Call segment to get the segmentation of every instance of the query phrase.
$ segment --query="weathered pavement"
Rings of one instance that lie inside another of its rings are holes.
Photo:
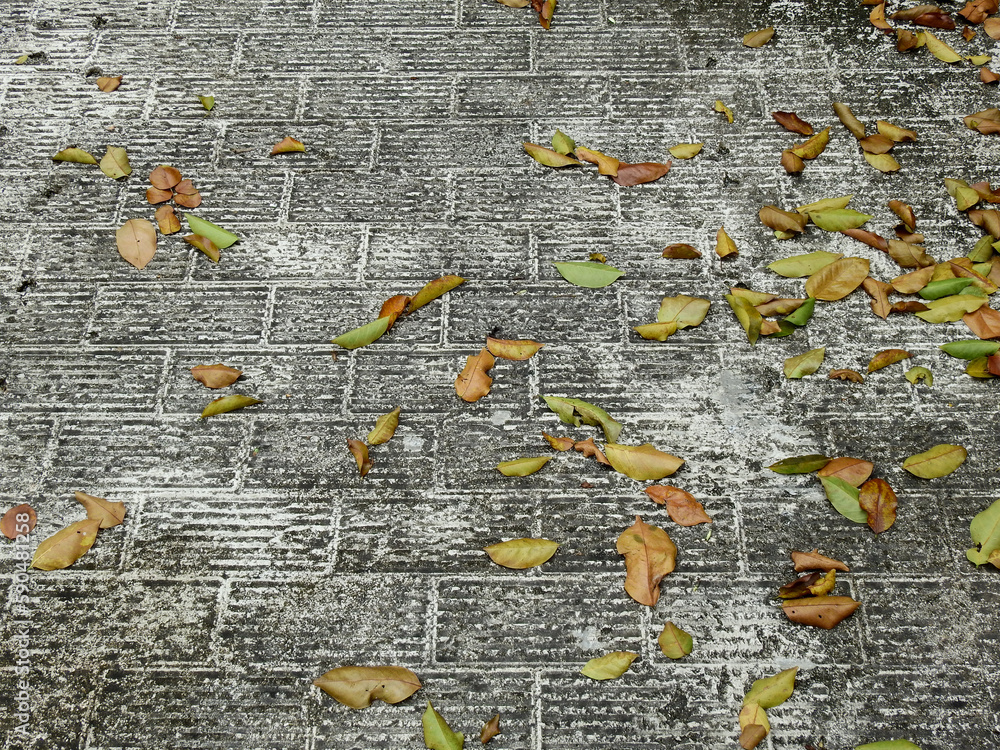
[[[801,281],[776,278],[764,266],[781,256],[822,249],[871,258],[873,275],[885,281],[901,273],[888,257],[844,237],[820,232],[780,244],[756,220],[757,209],[852,193],[876,232],[891,234],[890,198],[911,202],[936,259],[964,255],[979,235],[946,194],[941,178],[995,179],[1000,141],[964,129],[960,117],[997,102],[970,67],[897,52],[853,2],[563,0],[547,33],[525,12],[484,0],[396,1],[7,0],[0,19],[0,487],[5,507],[29,501],[40,514],[33,544],[82,516],[75,489],[126,502],[129,515],[70,570],[29,573],[35,600],[22,615],[6,601],[0,674],[5,748],[422,748],[419,717],[427,698],[476,746],[480,724],[499,711],[503,726],[494,748],[737,748],[739,702],[752,680],[799,664],[797,692],[771,715],[773,733],[761,747],[838,749],[903,736],[927,749],[990,748],[1000,743],[998,574],[966,562],[970,519],[997,497],[996,383],[970,379],[937,345],[971,335],[961,322],[932,326],[909,316],[875,319],[862,292],[820,307],[804,331],[750,348],[722,296],[734,284],[800,297]],[[672,481],[703,501],[715,524],[680,529],[629,480],[570,453],[523,480],[500,477],[496,462],[550,452],[539,433],[599,435],[559,424],[537,395],[573,395],[600,405],[625,424],[623,443],[650,442],[688,461]],[[153,217],[143,198],[148,171],[161,162],[178,166],[206,198],[196,213],[241,235],[217,266],[173,236],[141,273],[117,257],[113,230],[129,217]],[[807,452],[868,458],[901,496],[898,523],[881,538],[835,514],[813,478],[777,476],[766,465]],[[787,623],[771,597],[792,575],[788,551],[817,547],[852,564],[837,588],[864,603],[859,613],[830,632]],[[522,140],[545,143],[557,126],[583,143],[630,161],[663,160],[676,142],[705,141],[704,152],[652,185],[620,189],[592,171],[548,171],[523,155]],[[615,538],[637,515],[668,530],[681,550],[652,611],[627,598]],[[426,686],[405,704],[350,711],[309,684],[326,670],[346,663],[407,665]],[[329,339],[374,317],[382,300],[450,272],[470,281],[367,348],[331,357]],[[453,379],[492,330],[548,344],[531,362],[497,364],[492,394],[472,406],[455,398]],[[903,171],[885,176],[869,168],[829,106],[843,100],[870,126],[884,118],[919,131],[920,141],[895,149]],[[201,422],[196,416],[212,397],[186,370],[219,361],[247,371],[236,391],[264,399],[262,406]],[[660,297],[683,293],[714,300],[707,321],[662,343],[638,340],[630,327],[654,320]],[[828,150],[795,179],[777,166],[781,150],[798,141],[769,118],[784,109],[834,133]],[[876,350],[903,347],[934,372],[934,388],[910,386],[898,364],[856,385],[825,379],[832,367],[863,369]],[[529,535],[562,542],[553,560],[533,571],[504,571],[485,559],[483,545]],[[397,437],[373,450],[375,469],[361,482],[343,444],[398,404],[404,412]],[[941,442],[968,446],[967,464],[945,479],[920,481],[899,468],[903,458]],[[76,144],[100,156],[108,144],[128,147],[134,173],[117,183],[90,166],[51,163],[54,151]],[[583,260],[600,251],[627,275],[602,291],[569,286],[550,261]],[[26,736],[15,730],[15,646],[26,621],[31,711]],[[614,649],[642,653],[622,679],[596,684],[578,673],[584,661]],[[694,635],[695,652],[676,664],[660,655],[655,638],[668,618]],[[799,382],[782,378],[782,359],[825,344],[824,368]],[[658,251],[672,242],[691,242],[705,253],[699,261],[661,261]],[[741,249],[735,262],[719,262],[711,250],[722,223]],[[779,34],[762,50],[741,47],[742,34],[772,24]],[[269,159],[270,146],[288,134],[305,142],[307,153]],[[118,92],[97,92],[96,75],[124,75]],[[982,33],[971,43],[961,50],[999,51]],[[737,113],[731,126],[711,106],[719,98]],[[3,545],[3,573],[13,581],[12,544]],[[208,115],[196,98],[210,93],[218,104]]]

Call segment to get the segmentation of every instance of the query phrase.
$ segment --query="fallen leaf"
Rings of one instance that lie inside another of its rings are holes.
[[[883,154],[874,154],[867,152],[863,152],[864,159],[874,168],[884,173],[896,172],[900,170],[901,166],[892,155],[887,153]]]
[[[984,21],[984,30],[991,39],[1000,40],[1000,18],[989,18]]]
[[[690,159],[699,154],[703,147],[704,143],[689,143],[691,144],[682,143],[674,146],[668,149],[669,152],[674,158],[684,160]]]
[[[796,207],[795,211],[802,214],[807,215],[814,213],[846,208],[853,198],[853,194],[850,194],[842,196],[822,199]]]
[[[180,231],[181,227],[179,219],[176,215],[173,207],[169,205],[158,207],[155,213],[157,224],[160,232],[165,235],[173,234]]]
[[[780,298],[755,306],[755,307],[763,316],[780,315],[786,315],[795,312],[806,303],[808,298]]]
[[[52,161],[61,161],[86,164],[98,164],[97,160],[94,156],[80,148],[73,147],[62,150],[52,157]]]
[[[134,218],[126,221],[116,232],[116,240],[117,248],[122,258],[138,269],[143,269],[156,253],[156,230],[150,222],[144,219]]]
[[[841,123],[859,140],[865,139],[866,135],[865,127],[861,121],[856,117],[850,108],[846,104],[835,102],[832,106]]]
[[[89,518],[74,523],[62,529],[41,542],[36,549],[30,565],[35,568],[48,571],[67,568],[86,553],[94,543],[102,521],[98,519]]]
[[[876,233],[860,229],[850,229],[844,230],[843,234],[884,252],[888,250],[888,244],[887,240]]]
[[[218,262],[220,258],[220,253],[219,249],[209,238],[194,234],[183,237],[184,241],[200,250],[213,262]]]
[[[574,448],[576,441],[568,437],[555,437],[543,432],[543,437],[545,438],[552,448],[560,452],[567,451]]]
[[[119,525],[123,522],[126,512],[124,502],[116,502],[77,491],[74,498],[85,507],[88,519],[99,521],[100,528],[109,528]]]
[[[983,339],[1000,338],[1000,313],[988,306],[982,306],[973,312],[963,316],[962,320],[975,335]]]
[[[594,252],[589,254],[589,260],[596,262],[604,263],[608,262],[607,256],[602,253],[598,253]]]
[[[645,489],[646,494],[650,496],[654,501],[665,506],[670,517],[677,524],[685,527],[697,525],[703,523],[712,523],[712,519],[708,516],[700,502],[691,494],[677,487],[661,485],[654,485]]]
[[[829,127],[814,135],[804,143],[794,146],[790,151],[795,155],[804,160],[811,160],[817,158],[825,149],[829,141],[830,133]]]
[[[100,161],[99,165],[102,172],[113,179],[119,179],[131,174],[131,169],[125,148],[108,146],[106,153]]]
[[[869,13],[869,19],[871,24],[884,32],[891,33],[892,29],[891,25],[887,23],[885,15],[885,5],[884,2],[876,4]]]
[[[818,271],[843,257],[842,254],[823,251],[816,251],[811,253],[797,255],[777,260],[768,265],[767,268],[781,276],[788,278],[794,278],[811,276]]]
[[[304,144],[300,141],[288,136],[287,136],[272,147],[270,154],[272,156],[281,154],[306,151]]]
[[[738,249],[733,241],[726,232],[723,226],[717,231],[715,251],[720,258],[724,258],[738,255]]]
[[[822,230],[833,232],[841,232],[845,230],[858,228],[874,217],[848,208],[814,212],[808,214],[811,221]]]
[[[555,8],[557,4],[557,0],[533,0],[533,5],[539,4],[539,22],[542,27],[547,30],[550,28],[551,21]]]
[[[622,651],[617,651],[589,660],[581,670],[582,674],[596,680],[605,680],[616,679],[626,672],[633,661],[639,657],[637,653]]]
[[[896,518],[897,498],[890,485],[884,479],[877,478],[866,481],[860,488],[859,499],[860,506],[867,514],[867,524],[877,534],[882,533],[892,526]]]
[[[369,456],[368,446],[361,441],[354,439],[347,439],[348,449],[355,459],[360,475],[363,478],[371,470],[373,463]]]
[[[120,87],[122,80],[122,76],[117,76],[113,77],[101,77],[97,78],[96,85],[100,91],[108,93],[115,91]]]
[[[920,382],[924,382],[928,387],[932,387],[933,383],[933,376],[931,371],[925,367],[919,366],[910,369],[905,374],[906,379],[912,384],[916,385]]]
[[[674,659],[679,659],[691,653],[693,648],[693,639],[691,635],[679,628],[673,622],[669,621],[665,623],[657,641],[662,653],[669,658]]]
[[[658,450],[649,443],[638,446],[632,446],[609,443],[605,445],[604,453],[612,466],[615,470],[637,481],[658,480],[675,473],[683,464],[685,460]]]
[[[978,566],[991,562],[991,558],[1000,547],[1000,500],[997,500],[985,510],[976,515],[970,525],[970,533],[975,546],[967,550],[967,559]]]
[[[884,135],[877,133],[863,139],[858,143],[866,153],[877,155],[885,154],[892,150],[895,146],[896,142]]]
[[[10,539],[15,539],[19,536],[25,536],[31,533],[37,523],[37,514],[29,504],[20,504],[8,510],[0,520],[0,533]]]
[[[716,100],[714,104],[714,111],[724,114],[730,124],[734,122],[734,116],[732,110],[720,100]]]
[[[764,29],[746,34],[742,39],[743,46],[752,48],[758,48],[768,43],[774,35],[775,31],[774,27],[769,27]]]
[[[804,161],[790,150],[786,148],[782,153],[780,164],[785,171],[790,174],[797,174],[803,171],[805,166]]]
[[[924,32],[926,48],[936,57],[943,62],[950,63],[960,62],[963,58],[949,45],[936,37],[933,32]]]
[[[863,383],[865,378],[859,373],[850,369],[836,369],[829,372],[828,379],[839,379],[845,381],[849,381],[857,383]]]
[[[564,155],[570,155],[575,149],[576,145],[574,139],[565,134],[561,130],[557,129],[551,140],[552,149],[558,153]],[[523,4],[527,5],[527,1]]]
[[[809,625],[826,629],[830,629],[851,615],[862,604],[850,597],[844,596],[822,596],[791,600],[786,600],[782,605],[782,610],[789,620],[797,623]]]
[[[890,283],[895,290],[902,294],[914,294],[927,285],[934,273],[934,266],[928,266],[892,279]]]
[[[868,365],[868,372],[871,373],[884,368],[893,364],[912,357],[912,353],[901,349],[889,349],[878,352],[873,356]]]
[[[202,197],[198,191],[194,188],[190,180],[182,180],[176,187],[173,197],[174,203],[179,206],[190,209],[196,208],[200,206],[202,202]]]
[[[928,310],[916,313],[916,316],[927,322],[934,323],[954,322],[962,318],[967,314],[975,311],[987,303],[987,299],[983,297],[976,297],[969,295],[959,294],[927,302]]]
[[[939,444],[922,453],[913,455],[904,460],[902,465],[905,470],[918,477],[926,479],[938,478],[949,475],[965,462],[967,455],[966,449],[962,446],[947,444]]]
[[[500,715],[496,714],[488,721],[484,725],[481,730],[480,735],[481,743],[484,745],[500,733],[499,723]],[[525,4],[527,4],[527,0],[525,0]]]
[[[979,74],[981,82],[988,84],[1000,82],[1000,75],[985,66],[980,69]]]
[[[660,323],[640,325],[633,328],[641,337],[648,340],[665,341],[667,338],[678,330],[677,324],[673,322]]]
[[[210,111],[214,108],[215,104],[215,98],[212,96],[198,96],[199,101],[202,105],[205,110]]]
[[[870,306],[872,310],[876,315],[884,320],[888,317],[891,309],[891,303],[889,302],[888,295],[893,289],[892,285],[877,280],[869,276],[862,283],[863,290],[868,294],[871,299]]]
[[[549,408],[557,414],[564,423],[579,426],[583,424],[602,427],[606,440],[611,443],[616,441],[621,431],[623,425],[610,417],[607,412],[581,399],[558,397],[543,397]]]
[[[576,441],[572,446],[574,450],[583,454],[583,456],[588,458],[592,457],[600,464],[610,466],[612,465],[601,450],[595,444],[593,438],[582,441]]]
[[[1000,213],[994,209],[985,210],[973,209],[968,212],[968,216],[973,223],[983,228],[994,238],[1000,238]]]
[[[829,463],[831,459],[821,454],[810,454],[808,455],[791,457],[778,461],[767,468],[779,474],[796,474],[811,473],[823,468]]]
[[[607,264],[591,262],[554,262],[553,264],[557,269],[564,279],[575,285],[587,288],[602,288],[609,285],[622,276],[624,272]]]
[[[788,358],[784,362],[784,373],[786,378],[791,379],[800,379],[806,375],[810,375],[816,372],[822,363],[825,357],[825,346],[819,348],[810,350],[802,354]]]
[[[990,372],[990,357],[983,357],[970,361],[964,372],[972,377],[983,379],[990,379],[995,376]]]
[[[822,268],[807,279],[805,288],[807,295],[821,300],[832,301],[842,299],[859,287],[868,276],[869,270],[869,260],[860,258],[848,257],[838,259]]]
[[[625,557],[626,571],[625,591],[635,600],[641,604],[655,606],[660,594],[659,585],[660,581],[675,568],[677,549],[667,533],[660,528],[646,524],[637,514],[635,523],[619,536],[616,545],[617,552]]]
[[[633,186],[655,181],[666,175],[671,167],[671,162],[664,163],[648,162],[633,164],[621,162],[616,176],[612,178],[615,183],[621,186]]]
[[[859,487],[870,477],[874,467],[873,463],[865,460],[848,457],[840,457],[832,459],[816,473],[821,477],[835,477],[843,480],[854,487]]]
[[[910,233],[915,231],[916,223],[915,213],[910,205],[898,200],[890,200],[887,205],[897,216]]]
[[[981,133],[986,135],[1000,133],[1000,109],[995,108],[991,108],[962,118],[964,122],[969,129],[977,130]]]
[[[366,439],[369,445],[377,445],[386,443],[393,437],[398,426],[401,407],[397,406],[394,410],[379,417],[374,427],[368,434]]]
[[[389,317],[383,317],[347,332],[332,340],[332,343],[346,349],[351,350],[371,344],[387,331],[393,319]]]
[[[239,240],[238,236],[206,220],[200,218],[188,213],[185,218],[191,231],[195,234],[208,238],[217,248],[224,249],[229,247]]]
[[[524,151],[536,161],[545,166],[556,168],[571,166],[582,166],[581,162],[571,157],[529,142],[523,142]]]
[[[664,249],[661,257],[673,259],[695,259],[701,257],[701,253],[692,246],[688,244],[680,243],[670,245]]]
[[[889,240],[887,252],[902,268],[909,268],[926,267],[935,265],[935,260],[926,253],[925,249],[916,244],[904,242],[900,240]]]
[[[808,136],[814,133],[813,127],[807,122],[801,119],[797,114],[790,112],[775,111],[771,113],[772,118],[784,128],[789,131]]]
[[[202,412],[200,416],[202,419],[240,409],[260,403],[263,401],[250,397],[237,394],[233,394],[227,396],[221,397],[209,403]]]
[[[166,165],[159,165],[150,172],[149,179],[150,183],[155,189],[163,191],[170,191],[181,182],[182,178],[181,172],[172,166]]]
[[[620,162],[617,158],[608,156],[599,151],[589,149],[582,147],[577,147],[574,153],[579,160],[597,165],[599,174],[612,177],[617,176]]]
[[[876,120],[877,131],[896,142],[915,142],[918,138],[916,131],[904,128],[884,120]],[[930,36],[930,31],[925,33]]]
[[[514,361],[525,361],[534,356],[545,344],[531,340],[505,340],[487,337],[487,349],[497,358]]]
[[[960,211],[964,212],[973,207],[980,202],[981,197],[977,191],[970,187],[966,181],[948,178],[944,178],[944,183],[950,196],[954,198],[956,202],[956,208]]]
[[[312,683],[341,703],[355,709],[367,708],[373,700],[380,700],[392,704],[398,703],[406,699],[422,687],[419,679],[415,673],[403,667],[389,666],[368,667],[360,666],[343,666],[329,671]]]
[[[445,720],[433,707],[428,699],[427,707],[422,716],[422,723],[425,746],[430,750],[462,750],[464,743],[464,734],[453,732]]]
[[[524,477],[539,471],[550,459],[550,457],[527,457],[499,463],[496,468],[505,476],[511,476]]]
[[[819,477],[828,499],[837,511],[846,518],[856,523],[867,523],[867,514],[861,509],[859,501],[859,489],[848,482],[838,477]]]
[[[675,323],[678,329],[697,326],[705,319],[711,304],[710,300],[682,295],[678,295],[674,297],[663,297],[656,319],[661,323]]]
[[[919,746],[907,740],[893,740],[864,744],[855,748],[855,750],[922,750]]]
[[[1000,342],[980,340],[981,339],[971,339],[951,342],[938,347],[951,356],[961,359],[970,360],[995,354],[1000,350]]]
[[[765,725],[748,720],[745,726],[741,726],[741,733],[739,738],[739,742],[743,750],[753,750],[765,738],[769,731],[769,725]],[[749,710],[755,710],[761,714],[766,713],[759,706],[745,707],[741,712],[741,716]]]
[[[503,567],[514,569],[525,569],[541,565],[550,559],[559,547],[559,543],[545,539],[521,538],[499,543],[485,547],[484,549],[493,562]]]
[[[763,317],[748,300],[730,294],[725,296],[726,299],[744,330],[751,345],[755,345],[760,335],[763,322]]]
[[[848,566],[841,561],[819,554],[817,548],[810,552],[792,551],[791,558],[795,566],[794,569],[797,573],[808,570],[838,570],[846,572],[850,570]]]
[[[832,570],[825,576],[815,572],[800,577],[794,581],[779,588],[778,597],[784,599],[794,599],[809,596],[828,594],[834,585],[836,571]],[[827,576],[834,576],[832,581],[827,582]]]
[[[414,295],[407,306],[407,313],[411,313],[449,292],[453,289],[465,282],[465,278],[454,275],[447,275],[428,282]]]
[[[941,279],[930,283],[917,293],[924,299],[934,300],[961,293],[967,287],[972,284],[972,280],[967,278],[952,278],[950,279]]]
[[[765,709],[772,708],[786,701],[791,695],[794,689],[798,666],[782,671],[773,676],[756,680],[746,694],[743,700],[743,706],[757,705]]]
[[[407,307],[411,301],[411,297],[407,295],[395,295],[385,301],[382,305],[377,318],[389,318],[389,322],[387,330],[390,330],[399,317],[405,313]]]
[[[776,231],[797,233],[804,231],[808,218],[804,215],[794,212],[788,212],[771,205],[765,205],[760,210],[758,215],[761,222],[766,226]]]
[[[456,379],[455,386],[457,395],[463,400],[470,403],[477,401],[489,393],[492,379],[487,372],[495,365],[495,358],[485,347],[478,354],[468,356],[465,367]]]

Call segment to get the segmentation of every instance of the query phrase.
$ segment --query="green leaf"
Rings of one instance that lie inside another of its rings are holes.
[[[770,677],[757,680],[753,683],[743,700],[743,706],[755,704],[765,709],[771,708],[781,704],[790,697],[793,691],[798,667],[793,667]]]
[[[816,298],[812,297],[808,297],[804,303],[796,310],[784,318],[784,321],[795,326],[804,326],[812,317],[816,302]]]
[[[969,252],[967,257],[975,263],[983,263],[989,261],[993,255],[993,248],[994,238],[990,235],[985,235],[978,240],[971,251]]]
[[[928,300],[935,300],[944,297],[957,294],[964,290],[968,286],[974,282],[971,278],[953,278],[949,279],[943,279],[929,282],[925,287],[918,292],[919,296]]]
[[[916,316],[930,323],[954,322],[961,319],[964,315],[976,311],[987,302],[986,298],[976,297],[960,294],[929,301],[927,304],[928,310],[916,313]]]
[[[825,347],[821,347],[816,349],[810,350],[800,355],[788,358],[784,362],[784,373],[787,379],[800,379],[805,376],[815,373],[822,363],[825,357]]]
[[[526,569],[540,565],[549,560],[559,547],[559,543],[547,539],[521,538],[495,544],[484,548],[492,561],[501,566],[513,569]]]
[[[810,253],[797,255],[775,261],[766,267],[779,275],[789,278],[807,277],[824,267],[843,257],[842,254],[823,251],[817,251]]]
[[[725,297],[744,330],[751,345],[755,345],[759,338],[763,320],[761,315],[749,301],[742,297],[727,294]]]
[[[771,470],[777,473],[785,475],[810,473],[822,469],[829,463],[831,459],[821,454],[811,454],[800,456],[783,459],[768,467]]]
[[[797,329],[796,325],[791,324],[785,320],[782,320],[777,322],[779,330],[775,332],[767,334],[768,338],[782,338],[793,334]]]
[[[227,396],[221,397],[209,403],[201,413],[201,419],[244,408],[255,404],[262,403],[262,401],[254,398],[237,394],[233,394]]]
[[[985,564],[992,553],[1000,548],[1000,500],[997,500],[985,510],[975,516],[970,526],[971,537],[976,547],[967,550],[967,558],[978,566]]]
[[[564,279],[575,285],[588,288],[600,288],[608,286],[622,276],[624,272],[606,264],[590,262],[556,262],[552,263],[557,269]]]
[[[929,387],[932,387],[933,383],[933,374],[928,368],[920,366],[912,368],[905,373],[906,379],[912,384],[916,385],[921,381]]]
[[[240,239],[238,236],[218,226],[213,223],[190,214],[186,214],[185,217],[189,227],[194,234],[206,237],[212,241],[215,246],[221,249],[228,248]]]
[[[691,653],[693,646],[693,639],[691,635],[679,628],[673,622],[667,621],[658,639],[658,644],[663,654],[669,658],[674,659],[679,659]]]
[[[574,150],[576,146],[575,140],[565,134],[561,130],[557,129],[551,140],[551,144],[554,151],[565,156],[571,154]]]
[[[883,741],[856,746],[855,750],[921,750],[919,746],[907,740],[898,740]]]
[[[975,339],[955,341],[939,346],[941,350],[953,357],[966,360],[972,360],[981,357],[993,355],[1000,351],[1000,342]]]
[[[543,397],[550,409],[559,415],[560,419],[565,423],[577,426],[584,424],[602,427],[606,440],[613,443],[617,441],[623,425],[612,418],[608,413],[596,406],[580,399],[559,397]]]
[[[809,217],[814,224],[821,229],[832,232],[840,232],[845,230],[858,228],[874,217],[851,209],[842,208],[808,213]]]
[[[947,444],[939,444],[922,453],[910,456],[903,463],[903,468],[917,477],[928,479],[937,478],[949,475],[966,461],[967,453],[966,449],[962,446]]]
[[[824,199],[799,206],[795,209],[798,213],[807,214],[846,208],[853,196],[853,194],[838,197]]]
[[[422,723],[425,746],[430,750],[462,750],[464,743],[464,735],[452,731],[444,719],[433,707],[430,701],[428,701],[427,708],[422,716]]]
[[[819,477],[828,498],[836,510],[842,515],[855,523],[866,524],[868,517],[867,512],[861,508],[859,500],[860,490],[839,477]]]
[[[569,166],[582,166],[581,162],[573,158],[535,144],[524,142],[523,146],[526,153],[542,165],[557,168]]]
[[[550,457],[527,457],[499,463],[496,468],[505,476],[512,477],[510,476],[524,477],[539,471],[550,459]]]
[[[345,333],[332,340],[332,343],[350,350],[371,344],[385,333],[393,319],[390,315],[368,323]]]
[[[635,653],[624,651],[617,651],[589,660],[581,670],[582,674],[596,680],[606,680],[618,678],[627,671],[631,664],[639,655]]]
[[[200,102],[206,111],[210,111],[214,108],[215,102],[214,96],[199,96],[198,98]]]

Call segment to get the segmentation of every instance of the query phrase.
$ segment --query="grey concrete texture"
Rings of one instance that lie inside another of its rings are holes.
[[[739,702],[753,680],[799,665],[795,695],[770,713],[773,732],[760,747],[846,749],[877,740],[907,737],[926,750],[1000,746],[1000,574],[966,562],[970,520],[997,497],[997,383],[972,379],[937,346],[972,335],[961,322],[930,326],[912,316],[874,317],[862,292],[819,306],[811,323],[795,335],[750,346],[722,297],[731,285],[801,297],[802,281],[774,276],[764,266],[792,253],[826,250],[871,259],[872,275],[885,281],[903,272],[883,253],[814,228],[795,241],[779,242],[757,221],[757,210],[850,193],[876,232],[892,234],[891,198],[913,204],[930,253],[940,260],[966,254],[980,234],[947,197],[941,178],[996,179],[1000,140],[966,130],[960,117],[997,103],[972,66],[896,51],[854,0],[562,0],[548,32],[531,15],[488,0],[228,0],[7,0],[0,8],[0,494],[6,507],[28,501],[39,511],[32,545],[83,516],[74,490],[125,502],[129,514],[69,570],[29,573],[32,601],[22,610],[5,598],[0,686],[4,749],[241,748],[392,750],[423,748],[419,718],[428,697],[472,748],[484,721],[500,712],[499,750],[737,748]],[[715,523],[681,529],[630,480],[574,453],[558,455],[536,476],[505,479],[493,467],[502,460],[551,453],[540,432],[602,438],[596,428],[561,425],[538,394],[581,397],[623,422],[622,443],[651,443],[687,461],[670,482],[696,495]],[[130,217],[153,217],[143,198],[148,172],[162,162],[181,168],[205,196],[196,213],[240,235],[216,265],[177,237],[161,238],[157,257],[141,272],[118,258],[113,231]],[[900,495],[897,524],[880,537],[836,514],[813,477],[772,474],[771,462],[807,452],[867,458]],[[788,552],[817,548],[852,565],[837,586],[864,606],[830,632],[789,623],[776,606],[776,588],[794,577]],[[557,127],[583,143],[629,161],[662,161],[675,143],[704,141],[704,151],[654,184],[622,189],[590,170],[549,171],[523,154],[521,141],[545,143]],[[680,552],[655,608],[629,600],[615,540],[637,515],[668,530]],[[342,664],[397,664],[417,671],[425,687],[403,704],[348,710],[310,684]],[[331,355],[330,338],[374,318],[383,300],[451,272],[469,280],[367,348]],[[490,332],[547,344],[530,362],[497,362],[492,393],[473,405],[455,397],[454,378]],[[831,101],[846,101],[870,128],[881,118],[918,130],[919,141],[898,146],[899,174],[873,171],[831,111]],[[713,300],[707,321],[662,343],[640,340],[631,327],[654,320],[661,297],[684,293]],[[216,395],[191,380],[189,367],[218,361],[246,371],[234,388],[265,403],[201,422],[197,414]],[[828,149],[795,178],[779,168],[780,151],[802,140],[771,121],[771,110],[792,111],[833,134]],[[515,572],[492,565],[481,548],[503,539],[541,536],[562,544],[543,567]],[[904,458],[940,442],[966,445],[969,460],[948,478],[921,481],[900,468]],[[401,426],[362,481],[344,445],[400,405]],[[584,260],[598,251],[626,275],[607,289],[585,290],[562,281],[551,261]],[[57,150],[76,144],[100,156],[107,144],[127,147],[134,174],[116,183],[93,167],[49,161]],[[856,385],[825,378],[831,368],[863,369],[874,352],[892,346],[915,356]],[[595,683],[578,672],[586,660],[614,649],[642,655],[619,680]],[[660,654],[655,639],[668,619],[694,635],[694,653],[675,663]],[[827,359],[818,374],[795,382],[782,377],[783,359],[823,345]],[[22,733],[17,714],[19,648],[27,649],[30,716]],[[691,242],[704,253],[697,261],[661,260],[663,246]],[[778,35],[761,50],[742,47],[742,34],[774,24]],[[13,544],[0,545],[0,561],[10,593],[19,579]],[[723,223],[741,255],[721,262],[711,250]],[[963,53],[1000,51],[981,31],[970,43],[941,31]],[[910,364],[932,369],[934,387],[912,386],[902,376]],[[286,134],[304,141],[307,153],[267,157]],[[118,92],[97,91],[97,75],[123,75]],[[734,108],[733,125],[711,109],[717,98]],[[208,114],[198,95],[217,97]]]

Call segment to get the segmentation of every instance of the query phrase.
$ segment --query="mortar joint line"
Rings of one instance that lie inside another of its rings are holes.
[[[224,664],[219,644],[221,640],[220,632],[223,618],[228,609],[231,592],[231,581],[227,577],[220,581],[219,589],[216,598],[216,611],[210,628],[209,639],[209,648],[208,663],[218,668],[222,668]]]
[[[270,346],[270,341],[271,329],[273,324],[276,302],[277,285],[271,284],[268,288],[268,292],[265,304],[261,335],[258,344],[260,346]]]
[[[164,413],[165,401],[170,388],[170,373],[173,365],[174,353],[172,348],[168,347],[164,353],[163,364],[161,370],[161,381],[157,392],[153,415],[155,421],[159,421],[162,417]]]
[[[371,146],[369,151],[368,170],[370,172],[374,172],[376,166],[381,145],[382,133],[382,127],[377,125],[374,129]]]
[[[531,742],[532,750],[543,750],[542,737],[542,683],[540,670],[534,670],[531,691],[532,711],[531,732],[532,730]]]
[[[180,8],[181,0],[173,0],[170,6],[166,26],[166,32],[173,34],[176,30]]]
[[[320,8],[321,4],[321,0],[312,0],[312,3],[310,11],[310,24],[313,29],[318,29],[321,12]]]
[[[335,575],[337,568],[337,562],[340,556],[340,547],[342,532],[343,510],[342,500],[336,507],[332,516],[331,521],[333,528],[333,535],[329,558],[325,574],[329,577]]]
[[[224,121],[214,120],[212,122],[216,123],[217,129],[216,139],[213,145],[213,151],[211,159],[212,169],[217,172],[221,170],[221,163],[225,140],[228,134],[228,123]]]
[[[236,74],[242,61],[243,48],[245,41],[247,35],[245,31],[240,31],[237,36],[233,51],[233,55],[230,63],[229,74]]]
[[[355,278],[356,282],[363,283],[366,281],[366,272],[370,257],[370,247],[371,225],[367,223],[362,225],[361,240],[358,250],[358,263],[357,274]]]
[[[439,581],[438,577],[431,577],[428,595],[428,601],[425,625],[426,630],[424,639],[425,651],[424,657],[426,664],[431,665],[436,662],[437,648],[437,629],[438,621]]]
[[[127,526],[116,568],[117,574],[122,575],[127,571],[126,564],[126,560],[131,552],[136,536],[142,528],[142,523],[147,492],[139,492],[133,509],[131,501],[130,503],[129,512],[131,520]]]
[[[294,176],[291,170],[286,170],[283,177],[282,192],[279,202],[278,219],[278,226],[283,229],[287,229],[289,222],[289,217],[293,191],[294,187]]]
[[[304,75],[300,78],[297,94],[294,118],[296,123],[301,123],[305,116],[305,111],[310,79],[308,75]]]

